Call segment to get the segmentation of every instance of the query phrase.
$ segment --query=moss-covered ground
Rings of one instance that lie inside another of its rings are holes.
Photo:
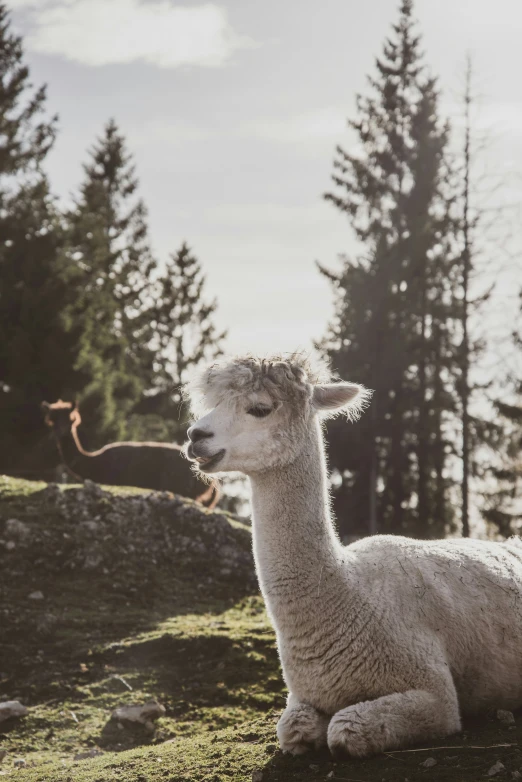
[[[202,550],[175,546],[161,558],[158,546],[125,553],[121,534],[108,534],[104,518],[117,519],[141,493],[123,489],[95,497],[96,525],[84,528],[83,537],[75,534],[70,509],[50,501],[45,485],[0,478],[0,700],[18,699],[29,708],[28,716],[0,724],[0,776],[31,782],[156,782],[236,782],[255,779],[265,782],[310,782],[314,780],[370,781],[460,780],[467,782],[488,778],[488,772],[499,760],[503,766],[493,779],[512,779],[522,772],[522,717],[511,730],[491,715],[466,725],[464,733],[428,747],[379,756],[366,761],[348,760],[334,763],[326,751],[295,758],[283,755],[278,749],[274,728],[285,698],[273,634],[254,582],[208,553],[208,543],[196,523],[201,516],[202,531],[212,518],[190,503],[186,512]],[[166,708],[153,733],[121,727],[109,715],[119,705],[147,702],[154,698]],[[227,517],[222,517],[231,527],[231,540],[248,555],[248,531]],[[14,518],[28,525],[26,531],[8,545],[6,522]],[[97,559],[91,560],[93,540],[86,541],[85,528],[96,540]],[[76,754],[100,752],[96,757],[75,760]],[[182,533],[171,523],[169,540]],[[104,545],[110,550],[105,559],[99,550]],[[430,757],[437,763],[428,767],[422,764]],[[88,547],[79,556],[80,543]]]

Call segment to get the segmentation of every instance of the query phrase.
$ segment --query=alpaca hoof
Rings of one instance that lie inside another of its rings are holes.
[[[363,724],[356,718],[355,713],[347,709],[332,718],[328,727],[327,740],[329,750],[334,759],[339,760],[348,757],[364,758],[377,753],[381,750],[367,733]]]
[[[283,713],[277,725],[277,733],[281,749],[284,753],[299,755],[326,745],[328,722],[328,718],[321,714],[312,707],[306,704],[300,704],[292,708],[287,708]]]

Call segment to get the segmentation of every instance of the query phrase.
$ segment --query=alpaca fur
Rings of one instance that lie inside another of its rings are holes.
[[[209,479],[202,475],[197,475],[190,464],[185,458],[181,447],[174,444],[160,443],[122,442],[110,444],[95,452],[84,451],[77,432],[82,421],[76,403],[59,401],[52,404],[45,402],[41,405],[46,424],[51,428],[64,463],[75,476],[108,485],[131,486],[161,491],[168,491],[194,499],[213,508],[219,497],[219,492],[215,481],[208,485]]]
[[[502,543],[468,540],[423,541],[377,534],[343,548],[336,535],[330,515],[321,417],[341,410],[356,419],[369,400],[368,392],[353,383],[332,382],[323,368],[314,371],[305,359],[296,354],[289,359],[260,360],[250,356],[212,365],[187,390],[200,417],[189,431],[188,453],[206,474],[239,470],[249,476],[252,494],[254,555],[260,586],[276,632],[283,673],[290,695],[276,730],[282,749],[295,755],[327,744],[332,753],[363,757],[459,732],[462,714],[473,714],[492,708],[514,708],[522,704],[522,544],[517,537]]]

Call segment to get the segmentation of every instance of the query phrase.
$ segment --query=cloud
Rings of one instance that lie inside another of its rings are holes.
[[[174,68],[185,65],[194,65],[215,67],[224,64],[237,49],[254,46],[253,41],[234,32],[227,18],[225,10],[212,3],[189,7],[175,4],[168,0],[36,0],[11,0],[11,7],[26,10],[29,32],[25,39],[26,46],[37,53],[61,56],[88,66],[98,66],[136,62],[150,63],[163,68]]]
[[[129,131],[131,140],[134,146],[158,143],[175,145],[194,143],[220,138],[224,140],[237,139],[256,139],[281,144],[299,144],[299,149],[322,142],[333,143],[337,141],[343,142],[347,133],[347,124],[344,112],[334,107],[316,109],[304,114],[283,116],[272,118],[261,118],[240,124],[232,128],[220,128],[191,124],[176,117],[172,122],[152,120],[144,122],[139,127]],[[347,151],[354,152],[358,150],[354,144],[349,145],[343,144]]]
[[[325,107],[311,112],[259,123],[251,126],[249,130],[257,136],[271,141],[287,143],[295,143],[304,140],[308,141],[329,140],[334,139],[346,133],[346,113],[335,107]]]

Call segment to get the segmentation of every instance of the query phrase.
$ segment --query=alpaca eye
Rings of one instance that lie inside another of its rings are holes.
[[[266,407],[256,406],[247,410],[247,414],[251,415],[257,418],[262,418],[268,416],[273,409]]]

